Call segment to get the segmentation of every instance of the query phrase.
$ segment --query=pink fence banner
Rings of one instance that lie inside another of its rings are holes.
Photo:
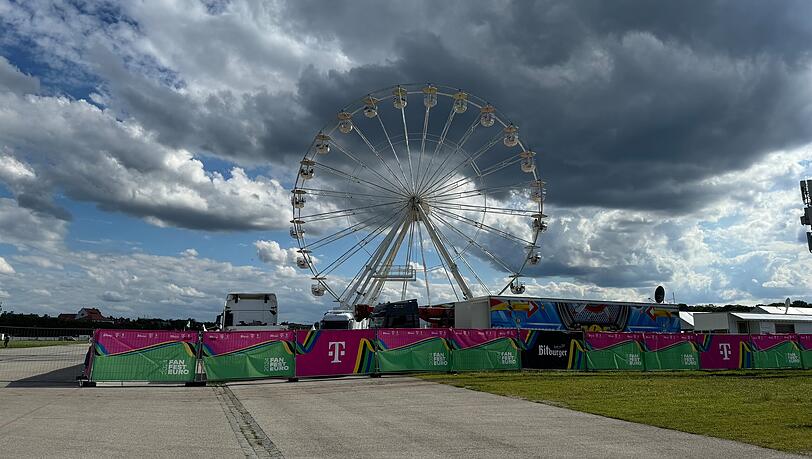
[[[798,344],[799,344],[802,350],[812,350],[812,334],[799,334],[801,335],[797,335],[798,340]]]
[[[618,345],[632,342],[641,343],[643,342],[643,333],[622,333],[600,332],[587,332],[585,335],[585,343],[590,350],[603,350]]]
[[[748,343],[750,339],[749,335],[739,334],[726,334],[712,335],[698,334],[697,342],[700,347],[700,369],[729,369],[752,368],[752,355],[748,347]]]
[[[518,340],[518,332],[514,329],[450,329],[449,339],[456,345],[454,347],[458,349],[464,349],[479,346],[494,341],[507,338]]]
[[[644,333],[643,342],[645,346],[645,350],[651,352],[655,352],[676,346],[682,343],[692,343],[696,344],[698,339],[697,335],[693,333]]]
[[[445,328],[427,328],[423,329],[377,329],[377,340],[380,349],[393,350],[404,348],[429,340],[438,339],[448,339],[450,330]]]
[[[375,371],[375,355],[373,345],[375,337],[375,330],[310,330],[310,331],[296,331],[296,376],[300,377],[363,374],[368,374]]]
[[[158,331],[146,330],[120,330],[100,329],[95,331],[94,336],[94,343],[101,348],[104,355],[113,355],[138,350],[142,350],[151,347],[168,343],[185,342],[194,345],[197,341],[198,336],[197,332]]]

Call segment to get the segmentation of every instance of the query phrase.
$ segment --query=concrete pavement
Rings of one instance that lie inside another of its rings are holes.
[[[592,415],[536,403],[442,385],[406,377],[386,377],[381,379],[359,378],[301,381],[295,384],[273,383],[229,384],[230,388],[285,457],[557,457],[629,457],[650,458],[673,457],[749,457],[768,458],[791,457],[782,453],[735,442],[679,432]]]

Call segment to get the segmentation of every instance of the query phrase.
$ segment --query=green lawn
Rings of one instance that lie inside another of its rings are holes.
[[[624,372],[608,373],[556,372],[467,373],[457,375],[441,374],[419,375],[424,379],[470,389],[530,400],[620,419],[688,432],[730,439],[796,453],[812,454],[812,370],[786,370],[782,371],[750,371],[639,373]]]
[[[62,341],[56,340],[10,340],[7,348],[27,348],[34,347],[55,346],[66,345],[87,344],[87,341],[76,341],[66,340]],[[0,351],[2,351],[2,342],[0,342]]]

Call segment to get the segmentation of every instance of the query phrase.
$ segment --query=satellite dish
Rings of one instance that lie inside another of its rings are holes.
[[[655,291],[654,297],[657,304],[663,303],[665,296],[665,291],[663,287],[664,286],[658,286]]]

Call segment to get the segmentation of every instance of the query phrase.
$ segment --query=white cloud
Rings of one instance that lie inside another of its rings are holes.
[[[4,274],[8,275],[16,273],[15,272],[15,271],[11,265],[2,257],[0,257],[0,274]]]
[[[181,255],[187,257],[197,257],[198,255],[198,251],[193,248],[188,248],[181,252]]]

